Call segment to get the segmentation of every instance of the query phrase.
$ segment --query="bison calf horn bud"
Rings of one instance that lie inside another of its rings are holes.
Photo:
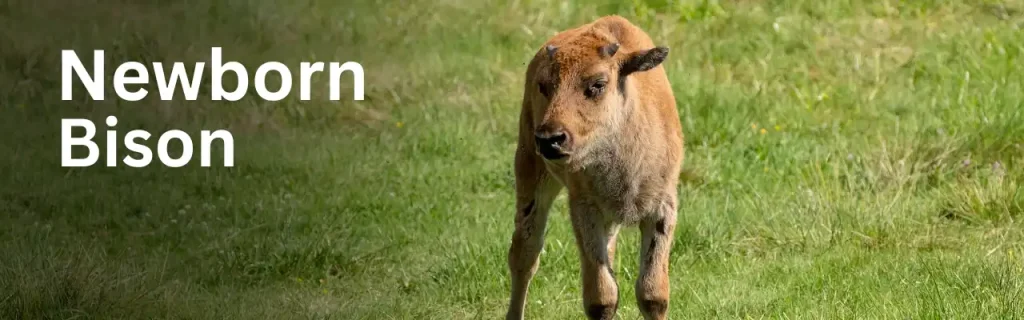
[[[602,56],[606,58],[614,56],[619,48],[619,44],[617,43],[613,43],[608,45],[601,47],[600,52]]]

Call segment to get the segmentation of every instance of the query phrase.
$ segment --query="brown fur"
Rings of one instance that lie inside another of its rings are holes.
[[[617,231],[622,225],[638,225],[642,231],[641,262],[636,287],[638,306],[646,319],[666,319],[669,298],[668,259],[675,224],[678,180],[683,159],[683,138],[672,91],[661,63],[668,49],[655,47],[648,35],[622,17],[610,16],[555,35],[537,52],[528,67],[522,105],[518,146],[515,158],[517,208],[515,230],[508,256],[512,285],[508,319],[522,319],[528,287],[537,269],[550,205],[562,188],[568,189],[570,215],[580,255],[584,310],[590,319],[609,319],[614,317],[618,304],[618,290],[612,267]],[[601,79],[607,83],[600,89]]]

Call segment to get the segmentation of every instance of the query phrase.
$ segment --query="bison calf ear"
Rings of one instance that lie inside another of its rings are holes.
[[[652,69],[661,64],[667,57],[669,50],[667,47],[655,47],[655,48],[634,53],[630,56],[622,63],[619,76],[624,77],[635,72],[640,72]]]

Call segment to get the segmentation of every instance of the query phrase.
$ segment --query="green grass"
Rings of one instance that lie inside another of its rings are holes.
[[[1024,317],[1024,189],[1024,1],[607,1],[603,4],[551,1],[343,2],[322,0],[278,1],[108,1],[92,3],[0,1],[0,118],[2,159],[0,205],[0,318],[202,318],[469,319],[502,317],[509,295],[505,256],[513,226],[512,157],[525,63],[551,34],[612,12],[628,17],[673,51],[665,64],[677,98],[688,148],[671,271],[672,318],[938,318],[1001,319]],[[264,102],[254,96],[236,103],[210,102],[206,87],[199,101],[140,101],[59,101],[59,49],[108,49],[108,67],[127,61],[202,61],[212,45],[224,47],[225,56],[252,65],[265,61],[360,61],[367,72],[367,101],[326,102],[326,82],[317,101]],[[236,139],[236,168],[106,168],[66,169],[59,166],[59,119],[85,116],[99,123],[110,113],[120,117],[119,130],[231,129]],[[531,319],[582,318],[577,258],[563,200],[558,200],[527,309]],[[640,318],[632,297],[639,233],[630,228],[619,239],[620,318]]]

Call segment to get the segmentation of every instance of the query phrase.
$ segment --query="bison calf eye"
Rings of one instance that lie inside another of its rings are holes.
[[[594,98],[600,96],[604,92],[606,85],[606,81],[599,81],[594,83],[585,91],[585,95],[589,98]]]
[[[551,90],[549,86],[544,84],[545,83],[538,83],[538,88],[539,92],[547,98],[550,98]]]

